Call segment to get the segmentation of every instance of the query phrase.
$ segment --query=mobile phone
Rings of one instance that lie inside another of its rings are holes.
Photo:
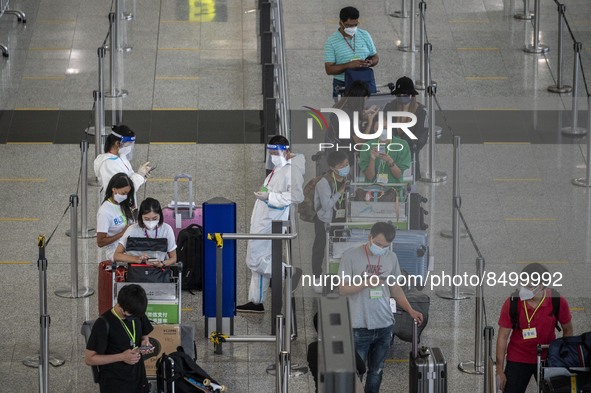
[[[158,261],[158,258],[148,258],[147,261],[147,263],[153,263]]]
[[[153,165],[155,166],[152,166],[148,172],[149,173],[150,173],[155,169],[157,168],[157,165]]]
[[[151,345],[147,345],[149,346],[140,346],[139,349],[141,351],[150,351],[154,349],[155,347]]]

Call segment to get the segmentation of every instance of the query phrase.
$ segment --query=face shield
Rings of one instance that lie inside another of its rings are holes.
[[[271,161],[274,168],[279,168],[286,164],[287,160],[287,150],[290,146],[275,144],[267,144],[267,162]]]
[[[128,160],[132,161],[133,155],[133,149],[135,145],[135,140],[136,140],[135,136],[122,136],[114,132],[112,132],[112,134],[120,138],[119,155],[122,156],[126,156]]]

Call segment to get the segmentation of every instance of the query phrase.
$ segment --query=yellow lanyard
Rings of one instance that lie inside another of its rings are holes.
[[[535,314],[540,307],[544,301],[546,297],[546,293],[544,289],[544,294],[542,299],[534,310],[531,316],[532,317],[529,317],[527,308],[526,301],[523,301],[524,308],[528,325],[528,328],[530,328],[530,324]]]
[[[332,175],[334,183],[334,192],[337,192],[337,183],[336,178],[333,171]],[[341,205],[343,198],[344,195],[342,193],[337,203],[337,208]]]
[[[127,218],[121,206],[119,205],[123,219],[123,222],[126,226],[127,224]]]
[[[111,312],[118,318],[121,323],[128,336],[130,339],[130,346],[133,348],[137,347],[136,346],[135,341],[136,343],[136,335],[135,322],[133,319],[132,322],[133,335],[127,326],[124,322],[115,311],[113,306],[111,310]]]

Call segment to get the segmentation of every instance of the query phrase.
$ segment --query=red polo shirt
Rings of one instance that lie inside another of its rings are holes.
[[[546,288],[546,298],[534,314],[535,307],[530,307],[526,302],[519,300],[518,305],[519,325],[520,329],[513,330],[511,334],[507,349],[507,360],[517,362],[532,364],[537,364],[537,344],[548,344],[556,338],[555,331],[555,319],[552,306],[551,291]],[[512,329],[512,324],[509,311],[510,307],[510,299],[508,298],[503,305],[498,322],[499,326],[505,328]],[[569,323],[572,318],[568,303],[565,298],[560,296],[560,307],[558,319],[561,325]],[[531,318],[530,327],[536,327],[537,338],[533,339],[523,339],[522,329],[528,328],[528,324],[524,307],[524,303],[526,304],[529,317]]]

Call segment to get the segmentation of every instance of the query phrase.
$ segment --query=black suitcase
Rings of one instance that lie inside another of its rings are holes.
[[[425,215],[428,215],[428,213],[421,205],[429,200],[418,193],[414,192],[409,194],[409,203],[410,205],[409,210],[408,225],[408,229],[413,230],[426,230],[429,226],[425,222]]]
[[[192,393],[196,392],[217,393],[225,392],[227,389],[225,385],[221,385],[199,366],[195,362],[192,358],[185,354],[180,346],[177,351],[169,355],[164,354],[157,360],[157,393]]]
[[[409,393],[447,393],[447,366],[446,361],[440,349],[436,347],[424,347],[418,348],[418,340],[417,325],[415,321],[413,324],[413,332],[412,349],[410,354],[409,381]]]

